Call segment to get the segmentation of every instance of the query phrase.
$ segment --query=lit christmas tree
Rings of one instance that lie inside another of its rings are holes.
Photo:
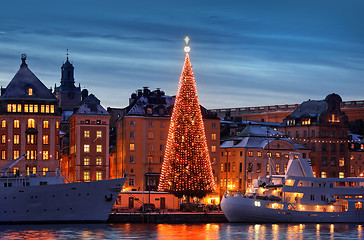
[[[164,157],[158,189],[160,191],[167,191],[172,193],[179,198],[186,196],[189,202],[189,197],[195,197],[202,198],[215,190],[215,185],[205,133],[204,125],[196,89],[196,85],[189,56],[190,47],[188,45],[189,37],[185,37],[186,45],[185,49],[186,55],[172,114]]]

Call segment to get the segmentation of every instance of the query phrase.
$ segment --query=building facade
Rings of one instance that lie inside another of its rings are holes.
[[[69,154],[62,157],[62,162],[63,170],[66,171],[71,181],[86,181],[103,180],[109,178],[109,126],[110,116],[106,110],[100,105],[100,101],[91,93],[75,110],[68,120],[70,125],[69,140]]]
[[[171,115],[175,97],[171,96],[166,96],[164,92],[158,89],[154,91],[144,88],[131,95],[130,104],[124,111],[124,115],[120,117],[117,123],[116,158],[113,159],[111,177],[119,177],[124,174],[127,174],[129,181],[124,185],[127,191],[157,190],[168,133]],[[210,150],[210,156],[215,177],[217,183],[219,171],[218,173],[220,128],[219,119],[212,115],[205,109],[201,106],[208,146]]]
[[[47,88],[31,71],[26,63],[26,55],[23,53],[20,68],[6,88],[1,90],[0,105],[0,113],[1,129],[0,127],[1,143],[0,147],[1,155],[1,159],[0,164],[2,168],[15,159],[25,154],[24,160],[17,163],[10,171],[18,172],[21,174],[47,174],[47,172],[55,172],[59,167],[59,138],[60,112],[57,99],[52,95],[52,90]]]
[[[303,145],[311,150],[309,157],[311,162],[315,177],[345,177],[349,176],[349,165],[348,132],[348,118],[345,113],[340,108],[342,101],[341,97],[336,94],[330,94],[323,100],[316,101],[312,100],[303,102],[297,109],[284,120],[284,126],[280,130],[297,142]]]
[[[289,152],[297,152],[301,153],[303,157],[308,156],[309,150],[303,146],[288,138],[282,133],[270,127],[255,125],[247,125],[238,135],[222,140],[220,148],[220,193],[227,191],[239,191],[244,192],[247,188],[252,187],[253,179],[257,179],[260,177],[264,177],[270,174],[277,175],[282,175],[285,173],[289,159]]]

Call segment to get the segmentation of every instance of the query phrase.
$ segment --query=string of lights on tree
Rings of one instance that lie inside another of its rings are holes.
[[[158,190],[171,192],[176,196],[180,198],[184,196],[201,198],[214,191],[216,187],[213,176],[209,153],[202,116],[197,94],[196,85],[189,56],[190,47],[188,45],[188,37],[185,38],[186,43],[185,50],[186,54],[181,76],[179,82],[178,90],[173,109],[168,135],[166,148],[163,162]]]

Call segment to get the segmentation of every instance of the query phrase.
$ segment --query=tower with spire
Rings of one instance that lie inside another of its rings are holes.
[[[73,64],[69,61],[68,50],[67,48],[67,57],[61,68],[61,83],[59,87],[55,86],[54,93],[54,94],[59,101],[59,105],[62,109],[64,111],[71,111],[80,104],[81,100],[81,88],[80,86],[76,87],[75,84],[74,73],[74,69]]]
[[[204,124],[198,99],[196,84],[193,73],[189,55],[190,50],[188,37],[185,37],[186,45],[184,49],[186,54],[177,94],[171,118],[168,135],[167,142],[158,190],[172,192],[176,197],[181,197],[185,196],[189,201],[190,197],[195,197],[202,198],[214,191],[216,187],[213,174],[205,132]]]

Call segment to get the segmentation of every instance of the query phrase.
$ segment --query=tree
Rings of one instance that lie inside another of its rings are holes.
[[[186,54],[177,94],[174,105],[170,123],[167,141],[158,189],[160,191],[167,191],[172,193],[177,197],[187,196],[187,198],[194,197],[202,198],[215,190],[215,186],[210,159],[202,116],[197,94],[195,81],[189,56],[188,36],[185,49]]]

